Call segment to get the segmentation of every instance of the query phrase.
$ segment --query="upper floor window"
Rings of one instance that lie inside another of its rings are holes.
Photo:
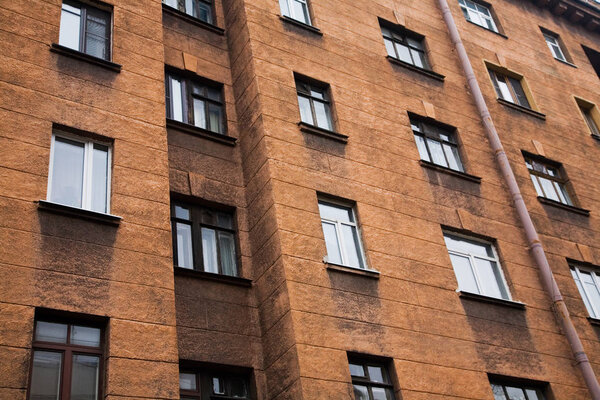
[[[334,127],[332,115],[331,103],[329,89],[326,85],[306,81],[296,77],[296,84],[299,108],[300,110],[301,121],[307,124],[331,131],[334,131]]]
[[[318,204],[327,251],[327,261],[336,264],[358,268],[366,268],[366,265],[359,232],[353,207],[326,200],[319,199]]]
[[[188,124],[216,133],[221,134],[225,134],[225,117],[222,85],[214,83],[210,83],[204,80],[186,78],[170,72],[166,72],[166,96],[167,118]]]
[[[48,319],[38,319],[35,323],[33,346],[33,357],[29,388],[29,400],[51,399],[56,400],[100,399],[101,384],[103,375],[103,350],[102,329],[97,326],[84,324],[70,323]]]
[[[213,0],[163,0],[163,3],[169,6],[207,23],[213,24]]]
[[[491,385],[495,400],[545,400],[543,392],[537,385],[533,385],[512,383],[497,383],[492,380]]]
[[[310,10],[309,12],[308,0],[279,0],[281,11],[283,15],[308,25],[311,25]]]
[[[550,51],[555,59],[565,62],[568,62],[566,52],[562,43],[560,39],[559,35],[547,30],[542,28],[542,33]]]
[[[531,109],[531,103],[523,85],[523,78],[515,74],[509,74],[488,68],[488,70],[498,98],[523,107]]]
[[[213,400],[220,399],[227,400],[231,399],[250,400],[251,397],[247,378],[242,375],[232,374],[214,371],[199,371],[182,369],[179,375],[180,391],[180,400]]]
[[[551,164],[547,161],[543,161],[526,156],[525,161],[530,174],[531,179],[538,195],[538,196],[568,205],[574,205],[567,187],[568,180],[564,176],[560,164],[554,163]]]
[[[598,77],[600,78],[600,52],[597,51],[592,49],[585,46],[582,46],[584,51],[590,62]]]
[[[110,37],[111,29],[111,14],[109,11],[100,9],[78,1],[68,0],[64,0],[62,4],[59,38],[59,44],[66,47],[109,61],[111,57],[110,53],[111,41]]]
[[[393,385],[390,378],[386,364],[380,361],[374,361],[370,359],[363,359],[359,357],[349,357],[349,367],[352,380],[354,396],[355,400],[394,400]]]
[[[589,314],[592,318],[600,319],[600,278],[595,270],[581,268],[575,265],[570,265],[571,272],[584,303]]]
[[[467,20],[480,26],[491,31],[498,32],[497,26],[495,22],[489,6],[483,4],[475,1],[469,0],[458,0],[462,11],[464,15]]]
[[[110,207],[111,148],[108,144],[56,132],[52,135],[47,200],[56,203],[103,213],[109,213]]]
[[[576,97],[576,101],[578,105],[588,127],[592,135],[600,139],[600,112],[595,104],[589,102],[582,99]]]
[[[236,242],[233,215],[227,212],[175,202],[172,206],[171,214],[173,238],[174,258],[175,265],[179,267],[232,276],[238,276],[236,249]]]
[[[459,286],[459,290],[463,291],[506,300],[511,300],[508,288],[505,281],[495,249],[491,243],[473,239],[468,239],[464,237],[449,233],[444,233],[444,238],[457,279]]]
[[[449,129],[443,128],[440,126],[424,122],[422,119],[411,116],[410,121],[419,153],[422,160],[433,163],[440,166],[462,172],[464,172],[463,166],[458,149],[458,145],[455,132]]]
[[[398,27],[393,27],[392,24],[381,25],[381,28],[387,53],[390,57],[415,66],[419,68],[430,70],[430,66],[427,59],[423,36]]]

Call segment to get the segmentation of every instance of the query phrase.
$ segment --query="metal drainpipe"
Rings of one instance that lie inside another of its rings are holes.
[[[581,371],[586,384],[594,400],[600,400],[600,386],[574,326],[550,267],[536,230],[521,194],[515,177],[493,122],[462,41],[449,6],[447,0],[438,0],[444,19],[449,31],[451,39],[456,49],[468,83],[481,117],[488,137],[503,176],[508,187],[518,214],[525,230],[526,236],[546,290],[553,301],[553,305],[574,355],[577,365]]]

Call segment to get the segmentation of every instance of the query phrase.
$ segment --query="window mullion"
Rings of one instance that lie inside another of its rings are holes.
[[[575,269],[580,282],[582,288],[584,292],[583,294],[586,298],[591,308],[595,318],[599,315],[596,309],[596,308],[591,300],[591,297],[588,292],[587,285],[583,279],[582,279],[580,270],[577,266]]]
[[[348,261],[347,256],[345,250],[344,240],[342,236],[341,229],[341,223],[340,222],[336,220],[335,222],[336,234],[338,238],[338,245],[340,252],[341,257],[342,259],[342,263],[343,265],[347,265]]]
[[[84,52],[85,52],[85,36],[87,15],[87,11],[85,7],[81,5],[80,10],[80,18],[79,47],[79,51]]]

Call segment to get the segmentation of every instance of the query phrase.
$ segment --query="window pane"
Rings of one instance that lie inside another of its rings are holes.
[[[237,276],[235,245],[234,235],[232,233],[219,231],[218,233],[220,249],[221,262],[222,274],[232,276]]]
[[[399,59],[403,61],[408,63],[413,64],[412,58],[409,51],[408,47],[396,42],[395,45],[398,56]]]
[[[293,12],[293,17],[298,20],[304,23],[309,24],[310,24],[310,18],[309,20],[307,5],[301,1],[295,0],[291,0],[292,4]]]
[[[68,328],[66,324],[52,323],[48,322],[38,321],[36,325],[35,341],[40,341],[58,343],[66,343],[67,337],[67,330]]]
[[[494,257],[491,245],[470,240],[461,237],[455,236],[449,234],[445,234],[444,236],[446,244],[449,249],[467,254],[476,255],[487,257]]]
[[[200,1],[200,2],[197,3],[197,9],[194,16],[201,20],[206,22],[208,23],[212,23],[212,11],[209,5],[204,3]]]
[[[187,373],[179,373],[179,383],[180,389],[185,390],[197,391],[196,380],[196,376],[195,374]]]
[[[424,138],[418,135],[415,135],[415,139],[420,156],[421,159],[427,161],[431,161],[428,154]]]
[[[588,297],[585,292],[576,272],[574,269],[571,269],[572,274],[581,297],[584,303],[589,314],[593,317],[597,317],[597,316],[589,301],[588,302]]]
[[[450,254],[450,258],[455,272],[460,290],[477,294],[480,293],[472,270],[469,258],[460,256],[454,254]]]
[[[108,58],[106,50],[106,40],[93,35],[86,35],[85,53],[99,58],[106,59]]]
[[[222,384],[222,380],[219,378],[214,378],[212,379],[213,385],[213,393],[215,394],[219,394],[224,395],[225,393],[224,385]]]
[[[392,57],[397,57],[394,49],[394,45],[392,41],[388,39],[384,39],[384,42],[386,50],[388,55]]]
[[[59,38],[59,44],[66,47],[76,50],[80,50],[80,26],[81,20],[80,13],[80,9],[63,3],[61,14]]]
[[[525,93],[521,83],[520,80],[513,78],[508,77],[510,78],[508,78],[513,89],[517,97],[518,104],[524,107],[530,108],[530,104]]]
[[[342,263],[340,250],[335,225],[330,223],[322,222],[322,226],[326,244],[327,254],[328,261],[332,263],[341,264]]]
[[[505,77],[496,74],[496,75],[498,77],[497,81],[499,90],[500,90],[500,97],[503,99],[514,103],[515,101],[506,82]]]
[[[246,398],[248,393],[247,392],[246,384],[244,379],[238,378],[228,378],[229,388],[229,396],[237,398]]]
[[[210,131],[218,133],[223,133],[223,118],[222,107],[214,104],[209,103],[208,107],[209,113]]]
[[[279,0],[281,11],[282,15],[290,17],[291,16],[289,7],[288,2],[288,0]]]
[[[424,61],[424,54],[420,52],[413,49],[410,50],[414,64],[415,65],[421,68],[426,68],[426,64]]]
[[[193,103],[194,125],[200,128],[207,129],[205,102],[202,100],[197,98],[193,98]]]
[[[182,85],[181,81],[173,77],[169,77],[170,81],[171,91],[171,96],[172,106],[171,113],[170,117],[174,120],[182,122],[184,121],[183,116],[182,90]]]
[[[510,387],[506,387],[506,391],[508,395],[510,400],[526,400],[525,394],[521,388]]]
[[[494,395],[494,399],[497,400],[507,400],[502,386],[494,384],[492,384],[492,390]]]
[[[427,138],[428,147],[431,153],[432,161],[434,163],[441,166],[448,167],[448,165],[444,156],[444,153],[440,142]]]
[[[329,105],[318,101],[313,101],[317,122],[317,126],[321,128],[329,130],[333,130],[331,119],[331,113]]]
[[[232,215],[224,213],[218,213],[217,216],[217,225],[220,227],[227,229],[233,229],[233,220]]]
[[[86,17],[86,42],[85,51],[86,53],[100,58],[107,59],[109,58],[108,49],[107,45],[109,40],[108,28],[110,21],[110,15],[105,12],[91,8],[87,8]]]
[[[184,219],[186,220],[190,220],[190,214],[189,209],[179,206],[175,206],[175,214],[176,218]]]
[[[98,356],[78,355],[78,354],[73,355],[71,389],[71,400],[97,400],[98,388],[99,368],[100,360]]]
[[[298,96],[299,107],[301,116],[301,121],[306,123],[309,124],[314,125],[311,108],[310,105],[310,100],[307,98],[302,96]]]
[[[372,387],[373,400],[391,400],[392,398],[391,393],[388,389],[376,387]]]
[[[204,271],[214,273],[218,273],[217,249],[216,238],[216,233],[213,229],[203,228],[201,229],[202,241],[203,255],[204,267]]]
[[[190,269],[193,269],[193,256],[192,233],[192,229],[190,225],[181,223],[176,223],[177,245],[177,266]]]
[[[92,210],[104,213],[108,212],[107,194],[108,186],[109,167],[108,162],[108,147],[95,144],[93,148],[92,182]]]
[[[586,121],[590,130],[593,135],[600,136],[600,130],[594,119],[592,115],[592,110],[583,110],[582,108],[582,113],[584,114]]]
[[[560,200],[556,192],[552,183],[549,179],[541,177],[537,177],[543,189],[544,193],[544,197],[545,197],[552,200],[559,201],[561,201]]]
[[[544,197],[544,194],[540,185],[538,181],[538,178],[534,175],[530,175],[531,178],[533,183],[536,190],[537,195],[540,196]]]
[[[562,203],[570,205],[572,204],[571,200],[569,196],[566,188],[564,185],[554,181],[554,185],[557,192],[560,198]]]
[[[178,8],[178,0],[163,0],[163,3],[169,6],[176,8]]]
[[[457,147],[452,146],[445,144],[443,146],[446,157],[449,163],[449,167],[452,169],[459,171],[464,171],[459,155]]]
[[[84,145],[85,144],[57,137],[55,137],[54,149],[51,195],[51,201],[75,207],[82,207],[83,180],[84,162]]]
[[[540,397],[542,396],[538,396],[538,392],[535,390],[530,389],[526,389],[525,391],[529,400],[544,400]]]
[[[355,400],[370,400],[368,391],[367,387],[358,385],[353,385],[354,391],[354,396]]]
[[[367,366],[368,370],[370,381],[375,382],[381,383],[385,383],[383,371],[381,367],[375,366]]]
[[[62,361],[62,353],[39,351],[34,351],[30,393],[30,400],[58,400],[60,389],[60,381]]]
[[[347,259],[345,263],[350,266],[364,268],[360,252],[358,232],[356,227],[342,224],[341,227],[341,233],[343,237],[343,241],[345,253]]]
[[[100,347],[100,337],[101,331],[99,328],[87,327],[73,325],[71,328],[71,332],[70,343],[72,344],[93,347]]]
[[[503,282],[500,272],[496,263],[478,258],[475,258],[475,262],[481,286],[481,292],[485,295],[498,298],[508,299],[508,295]]]
[[[356,364],[350,363],[349,366],[351,376],[353,376],[364,377],[365,375],[363,365]]]
[[[341,206],[337,206],[329,203],[322,202],[320,201],[318,205],[320,214],[322,218],[343,222],[353,222],[352,210],[349,208]]]

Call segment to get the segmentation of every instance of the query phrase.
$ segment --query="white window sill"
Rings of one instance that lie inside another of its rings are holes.
[[[40,210],[52,212],[96,221],[114,225],[119,225],[122,217],[110,214],[98,212],[90,210],[74,207],[53,202],[44,200],[39,200],[38,203]]]
[[[469,300],[473,300],[485,302],[509,307],[519,309],[525,309],[526,305],[525,303],[515,301],[492,297],[484,295],[458,290],[457,291],[460,297]]]

